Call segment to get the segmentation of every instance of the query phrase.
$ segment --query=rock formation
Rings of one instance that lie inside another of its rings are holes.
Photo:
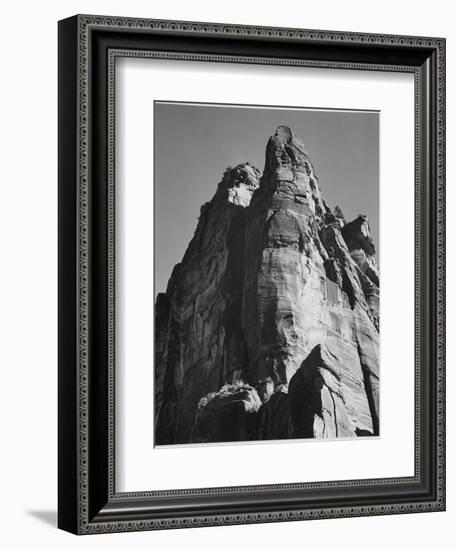
[[[379,276],[369,225],[364,215],[347,224],[339,206],[333,213],[322,196],[313,167],[303,144],[288,127],[280,126],[267,143],[264,174],[248,163],[226,170],[213,198],[202,207],[196,231],[180,264],[175,266],[165,293],[157,296],[155,316],[155,445],[266,439],[354,437],[379,434]]]

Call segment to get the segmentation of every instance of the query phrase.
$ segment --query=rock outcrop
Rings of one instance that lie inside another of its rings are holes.
[[[155,440],[157,445],[169,444],[266,439],[354,437],[379,434],[379,276],[369,224],[364,215],[347,224],[339,207],[333,212],[324,200],[307,151],[289,128],[281,126],[268,141],[263,175],[248,162],[226,170],[212,200],[202,207],[196,231],[180,264],[175,266],[165,294],[158,294],[156,305],[155,350]]]

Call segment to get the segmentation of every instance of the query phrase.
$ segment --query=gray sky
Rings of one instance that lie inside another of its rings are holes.
[[[286,109],[155,102],[155,293],[164,292],[174,265],[180,262],[196,227],[201,205],[211,199],[226,167],[248,161],[263,172],[266,143],[279,125],[288,125],[295,135],[302,139],[312,162],[324,197],[331,208],[338,204],[349,222],[359,214],[367,214],[378,255],[379,248],[379,113],[358,111],[327,111],[296,109]]]

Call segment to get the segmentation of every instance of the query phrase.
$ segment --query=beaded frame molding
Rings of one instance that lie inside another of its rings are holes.
[[[417,37],[95,16],[77,15],[59,22],[59,500],[58,525],[62,529],[79,534],[297,520],[445,510],[445,401],[444,280],[445,86],[445,39]],[[263,64],[414,73],[415,97],[415,473],[412,477],[254,486],[118,493],[114,485],[114,312],[114,226],[115,62],[118,56],[225,63]]]

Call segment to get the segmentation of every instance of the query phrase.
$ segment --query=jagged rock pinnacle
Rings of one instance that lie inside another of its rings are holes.
[[[228,168],[224,173],[223,178],[219,185],[219,189],[226,193],[227,199],[230,203],[247,207],[250,203],[254,191],[259,187],[260,173],[258,169],[247,162],[238,165],[234,168]]]

